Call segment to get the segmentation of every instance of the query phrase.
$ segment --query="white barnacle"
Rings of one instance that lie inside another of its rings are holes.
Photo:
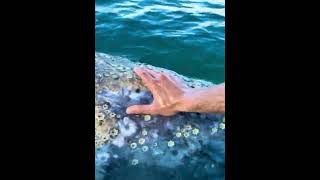
[[[105,110],[109,109],[109,105],[106,103],[104,104],[103,104],[102,108]]]
[[[182,133],[181,132],[177,132],[176,135],[176,137],[180,138],[182,135]]]
[[[145,136],[147,136],[148,133],[146,129],[143,129],[142,131],[142,135]]]
[[[215,127],[211,129],[211,134],[213,134],[217,133],[218,129]]]
[[[225,129],[225,123],[220,123],[219,128],[221,129]]]
[[[149,147],[147,146],[143,146],[142,149],[143,153],[144,152],[148,151]]]
[[[133,159],[131,162],[131,164],[135,166],[136,165],[140,162],[139,161],[138,159]]]
[[[112,112],[108,115],[112,118],[113,118],[117,115],[116,114]]]
[[[118,114],[117,113],[116,118],[120,119],[122,117],[120,116],[122,115]]]
[[[98,113],[97,112],[96,117],[98,120],[103,120],[105,117],[106,116],[102,113]]]
[[[169,142],[168,140],[168,147],[173,147],[175,145],[174,141],[170,140]]]
[[[151,120],[151,115],[144,115],[144,121],[148,121]]]
[[[108,109],[104,111],[104,112],[108,115],[112,112]]]
[[[119,132],[118,129],[114,128],[110,130],[110,135],[114,137],[118,135]]]
[[[199,134],[199,129],[198,128],[194,128],[192,131],[192,134],[197,135]]]
[[[137,143],[131,143],[130,146],[133,150],[134,149],[137,147]]]
[[[138,143],[142,145],[143,144],[145,143],[145,139],[144,138],[140,138],[138,141]]]
[[[156,141],[153,145],[154,147],[158,147],[156,146],[158,145]]]
[[[101,138],[105,141],[109,140],[109,136],[107,135],[103,135]]]
[[[184,132],[183,134],[185,138],[189,137],[190,133],[189,135],[189,132]]]

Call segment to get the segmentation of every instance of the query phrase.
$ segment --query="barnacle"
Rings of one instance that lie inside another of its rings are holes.
[[[185,138],[189,137],[190,133],[189,135],[189,132],[185,132],[183,133],[184,137],[187,137]]]
[[[144,152],[148,151],[149,147],[147,146],[143,146],[142,149],[143,153]]]
[[[147,130],[145,129],[142,130],[142,135],[145,136],[148,134]]]
[[[111,134],[109,135],[113,138],[117,136],[119,132],[119,130],[115,128],[112,128],[109,133]]]
[[[140,138],[138,141],[139,144],[144,144],[145,143],[145,139],[144,138]]]
[[[221,129],[225,129],[225,124],[224,123],[220,123],[219,128]]]
[[[96,116],[97,120],[103,120],[105,117],[106,116],[102,113],[97,113]]]
[[[144,115],[144,121],[148,121],[151,120],[151,116],[149,115]]]
[[[181,132],[177,132],[176,135],[176,137],[180,138],[182,135],[182,133]]]
[[[108,103],[106,103],[102,105],[103,110],[106,110],[110,108],[110,104]]]
[[[109,136],[108,135],[104,135],[103,137],[102,135],[102,140],[106,141],[109,140]]]
[[[117,115],[116,114],[112,112],[108,115],[112,118],[113,118]]]
[[[104,111],[104,112],[108,115],[112,112],[108,109]]]
[[[192,134],[197,135],[198,135],[199,131],[199,129],[198,128],[194,128],[192,131]]]
[[[173,147],[175,145],[174,141],[170,140],[169,142],[168,140],[168,147]]]
[[[211,134],[214,134],[219,130],[215,127],[211,129]]]
[[[134,149],[137,147],[137,143],[131,143],[130,146],[133,150]]]
[[[136,165],[140,162],[139,161],[138,159],[133,159],[131,162],[131,164],[135,166]]]

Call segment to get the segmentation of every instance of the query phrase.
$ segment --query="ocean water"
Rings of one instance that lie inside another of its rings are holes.
[[[202,79],[217,83],[224,82],[225,74],[225,4],[224,0],[96,0],[96,23],[95,27],[96,35],[95,39],[96,51],[118,56],[125,57],[133,61],[137,61],[172,70],[189,77]]]

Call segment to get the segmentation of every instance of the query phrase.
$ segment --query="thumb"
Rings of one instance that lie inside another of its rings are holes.
[[[126,109],[126,113],[129,114],[149,114],[150,112],[151,106],[149,105],[134,105],[132,106],[131,106]]]

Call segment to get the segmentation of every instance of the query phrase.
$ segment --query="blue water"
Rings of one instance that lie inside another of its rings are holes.
[[[204,79],[216,83],[224,82],[225,75],[225,15],[224,0],[124,0],[96,0],[96,51],[102,52],[113,55],[119,55],[137,61],[169,69],[190,77]]]

